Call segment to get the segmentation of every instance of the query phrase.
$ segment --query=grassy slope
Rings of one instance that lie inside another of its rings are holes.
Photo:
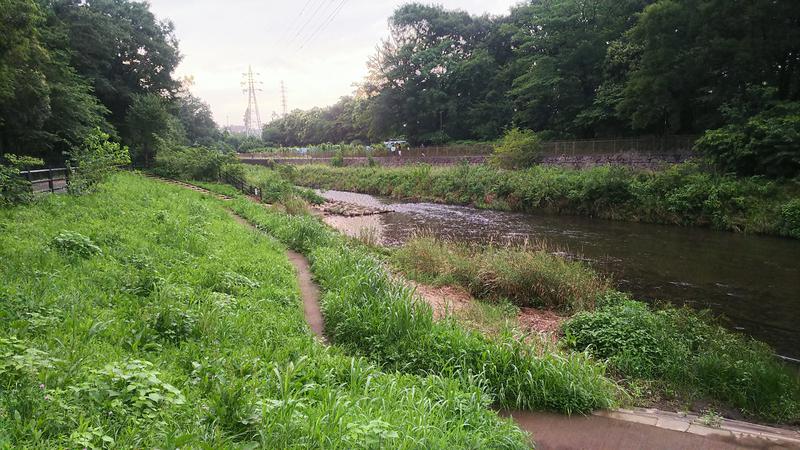
[[[659,172],[640,172],[620,167],[605,166],[581,170],[539,166],[527,170],[499,171],[487,166],[466,166],[450,167],[410,166],[395,168],[339,168],[317,165],[296,166],[293,176],[299,184],[320,188],[345,190],[446,203],[471,204],[481,207],[527,211],[542,210],[565,214],[581,215],[619,220],[709,227],[724,230],[783,235],[800,238],[800,186],[791,181],[783,183],[757,178],[738,178],[714,175],[703,171],[690,162]]]
[[[510,335],[491,340],[475,332],[467,331],[453,322],[434,322],[430,308],[423,302],[416,302],[411,291],[389,277],[382,264],[370,254],[329,229],[317,219],[309,216],[290,216],[268,210],[246,199],[240,198],[230,205],[236,212],[293,248],[311,256],[313,272],[325,292],[322,306],[326,321],[326,332],[338,344],[351,351],[367,356],[387,369],[416,374],[434,374],[459,379],[464,383],[481,385],[491,394],[500,406],[534,410],[546,409],[570,413],[583,413],[617,404],[618,389],[604,374],[604,365],[588,360],[582,353],[543,353],[540,348],[519,342]]]
[[[327,348],[313,340],[303,320],[294,275],[279,243],[234,222],[219,204],[196,193],[129,174],[119,174],[97,193],[81,197],[49,196],[34,205],[0,210],[0,318],[5,325],[0,332],[0,447],[174,447],[205,443],[213,449],[255,442],[271,448],[292,445],[307,447],[524,447],[527,443],[518,429],[485,408],[490,399],[477,388],[445,378],[383,373],[364,359],[347,357],[337,348]]]

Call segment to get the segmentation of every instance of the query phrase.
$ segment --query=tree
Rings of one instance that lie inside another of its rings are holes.
[[[106,111],[93,95],[90,85],[69,66],[70,49],[66,47],[61,28],[50,22],[52,17],[49,10],[42,11],[32,0],[10,0],[0,3],[0,34],[4,36],[0,48],[0,153],[7,150],[18,151],[52,160],[60,160],[61,153],[83,140],[83,135],[95,127],[110,128],[104,118]]]
[[[110,118],[113,126],[125,131],[124,122],[135,97],[146,94],[153,94],[170,99],[179,88],[179,83],[173,79],[172,74],[180,59],[173,23],[158,21],[150,10],[148,3],[125,0],[50,0],[49,4],[55,16],[65,27],[71,53],[71,63],[78,73],[92,83],[97,97],[111,112]]]
[[[213,118],[209,105],[198,98],[187,92],[182,92],[175,100],[176,115],[182,126],[189,144],[193,145],[206,146],[210,145],[221,137],[218,127]]]
[[[774,87],[775,100],[794,101],[800,99],[800,2],[760,0],[746,1],[714,0],[660,0],[646,8],[636,24],[624,39],[641,47],[639,58],[628,76],[619,108],[636,129],[662,132],[692,133],[722,125],[726,120],[723,110],[748,96],[754,86]]]
[[[165,99],[154,94],[135,95],[125,121],[126,135],[133,151],[132,158],[136,165],[151,166],[159,150],[170,144],[181,144],[184,139],[181,126],[177,119],[169,113]]]
[[[510,23],[515,31],[512,42],[516,59],[513,63],[517,72],[510,91],[516,110],[514,118],[516,124],[537,130],[551,130],[565,136],[593,137],[597,134],[594,121],[589,116],[579,116],[594,104],[599,88],[603,82],[603,67],[610,44],[635,23],[636,15],[647,2],[643,0],[542,0],[512,9]]]
[[[750,118],[742,125],[728,125],[719,129],[708,130],[697,143],[695,148],[701,154],[707,157],[721,170],[743,176],[764,175],[771,177],[795,177],[800,175],[800,103],[782,103]]]

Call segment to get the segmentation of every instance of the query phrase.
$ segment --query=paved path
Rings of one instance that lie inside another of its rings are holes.
[[[501,413],[512,417],[522,429],[532,433],[537,449],[553,450],[572,449],[599,450],[636,450],[640,449],[655,450],[693,450],[697,449],[720,450],[786,449],[800,448],[796,445],[785,441],[780,443],[748,435],[742,436],[724,435],[722,430],[705,427],[706,433],[701,435],[696,432],[677,431],[646,424],[595,415],[569,417],[551,413],[519,411]]]

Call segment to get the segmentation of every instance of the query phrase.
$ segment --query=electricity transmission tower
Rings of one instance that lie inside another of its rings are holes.
[[[287,115],[288,109],[287,107],[286,92],[284,81],[282,80],[280,84],[281,95],[282,113],[283,118]]]
[[[241,84],[243,88],[243,92],[248,94],[248,105],[244,115],[245,134],[248,136],[260,136],[262,125],[256,97],[256,92],[262,90],[256,87],[260,82],[255,81],[255,75],[259,75],[258,73],[254,74],[250,65],[247,73],[243,74],[244,78]]]

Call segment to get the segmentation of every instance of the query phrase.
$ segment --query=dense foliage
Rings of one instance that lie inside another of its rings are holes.
[[[721,170],[744,176],[761,175],[778,178],[782,177],[789,178],[800,175],[800,102],[776,106],[750,118],[742,124],[729,125],[720,129],[710,130],[696,143],[696,149],[709,158]]]
[[[588,351],[597,357],[608,361],[612,369],[627,378],[665,381],[674,389],[681,391],[693,391],[727,403],[739,409],[747,415],[778,422],[792,422],[800,419],[800,379],[796,373],[781,364],[764,344],[725,330],[709,319],[687,309],[668,308],[661,310],[653,310],[643,303],[629,300],[618,300],[593,312],[579,313],[564,325],[565,341],[573,348]]]
[[[544,0],[523,2],[502,16],[473,16],[465,12],[415,3],[400,6],[389,20],[390,35],[369,61],[369,74],[353,97],[346,97],[334,106],[306,111],[296,111],[265,126],[264,140],[281,145],[303,145],[327,142],[373,141],[403,135],[413,143],[438,143],[456,139],[495,139],[512,126],[544,133],[546,139],[554,136],[586,138],[656,133],[696,134],[749,118],[777,102],[800,101],[800,4],[792,1],[759,0],[747,2],[723,0]]]
[[[6,154],[0,162],[0,207],[10,206],[17,204],[29,202],[34,199],[31,182],[20,176],[20,172],[24,169],[30,169],[43,164],[42,160],[30,157],[21,157],[11,154]]]
[[[82,196],[49,196],[34,205],[0,209],[0,318],[4,324],[0,329],[0,448],[382,448],[528,448],[528,440],[512,423],[487,408],[491,399],[479,386],[440,376],[383,372],[365,358],[346,356],[339,347],[326,347],[313,337],[304,321],[294,273],[279,242],[239,225],[222,207],[196,193],[129,174],[119,174],[93,194]]]
[[[795,182],[781,183],[758,177],[738,178],[702,170],[696,163],[683,163],[658,172],[642,171],[616,166],[601,166],[583,170],[540,166],[524,170],[501,170],[486,166],[433,167],[422,165],[393,168],[336,168],[319,165],[297,166],[296,179],[299,184],[319,188],[346,190],[404,198],[459,204],[472,204],[480,207],[526,211],[548,210],[552,212],[622,220],[690,226],[705,226],[723,230],[796,236],[798,224],[796,206],[800,188]]]
[[[476,384],[483,387],[500,406],[534,410],[545,409],[569,413],[586,413],[595,409],[611,407],[617,403],[618,388],[604,375],[604,367],[589,360],[581,353],[546,353],[536,346],[507,335],[492,339],[465,329],[453,322],[435,322],[429,305],[416,300],[413,291],[392,277],[379,260],[359,246],[353,246],[314,217],[280,215],[248,200],[240,199],[230,205],[236,212],[294,249],[311,256],[313,273],[324,291],[322,302],[326,333],[336,344],[350,351],[367,356],[389,370],[417,374],[432,374],[457,379],[468,385]]]
[[[98,127],[116,140],[121,139],[130,146],[134,160],[141,164],[151,164],[160,144],[209,144],[218,138],[219,133],[207,105],[189,93],[191,80],[179,81],[172,76],[180,58],[172,23],[157,20],[146,3],[133,0],[105,0],[88,2],[76,0],[10,0],[0,3],[0,33],[3,37],[0,47],[0,154],[12,153],[36,156],[55,164],[63,164],[63,153],[81,145],[85,137]]]
[[[710,401],[717,408],[734,407],[747,416],[791,424],[800,418],[800,377],[776,359],[769,346],[720,327],[710,316],[684,308],[652,308],[612,289],[589,268],[540,251],[457,246],[423,237],[398,250],[394,261],[406,273],[439,282],[461,284],[483,298],[498,299],[507,296],[522,305],[535,305],[579,312],[564,324],[565,345],[608,361],[615,374],[634,389],[639,380],[647,382],[661,395],[689,402],[693,400]],[[415,303],[409,290],[386,274],[383,265],[361,247],[345,244],[310,217],[285,219],[250,202],[237,202],[235,210],[292,247],[311,255],[315,275],[324,288],[323,309],[329,334],[339,345],[365,354],[391,368],[442,374],[480,380],[502,405],[532,409],[544,408],[565,411],[589,410],[609,400],[610,391],[587,362],[577,355],[561,356],[551,348],[529,353],[517,339],[503,336],[490,343],[448,321],[432,322],[430,309],[423,303]],[[531,390],[531,375],[540,388]]]

